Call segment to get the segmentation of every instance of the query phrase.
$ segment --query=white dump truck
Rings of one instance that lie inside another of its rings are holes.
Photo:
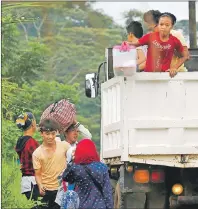
[[[152,73],[138,72],[129,77],[119,76],[114,76],[113,67],[112,48],[106,49],[106,62],[102,63],[99,67],[98,73],[87,74],[86,77],[85,89],[87,97],[94,98],[98,95],[100,70],[103,67],[105,71],[105,80],[101,85],[101,159],[108,165],[111,179],[115,191],[114,200],[115,208],[154,209],[166,209],[173,208],[180,204],[198,204],[198,71],[178,73],[174,78],[170,78],[169,73]]]

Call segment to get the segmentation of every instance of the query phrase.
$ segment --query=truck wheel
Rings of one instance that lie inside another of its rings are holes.
[[[110,179],[110,181],[112,188],[112,193],[114,199],[115,194],[115,190],[117,182],[116,180]]]
[[[117,209],[132,208],[145,209],[146,198],[146,194],[145,193],[137,192],[127,192],[125,193],[121,192],[121,186],[120,179],[117,183],[115,190],[114,203],[114,208]]]
[[[114,208],[117,209],[123,209],[124,207],[124,195],[125,194],[121,193],[120,183],[119,179],[118,181],[115,188],[114,201]]]

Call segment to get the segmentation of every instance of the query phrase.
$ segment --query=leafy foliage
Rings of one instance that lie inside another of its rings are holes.
[[[129,25],[130,22],[133,21],[139,21],[142,25],[144,33],[145,35],[148,31],[144,24],[143,15],[144,13],[143,12],[136,9],[132,9],[123,13],[123,17],[125,18],[125,24],[126,26]],[[125,37],[126,39],[126,36]]]
[[[175,29],[178,30],[182,30],[184,35],[187,36],[189,35],[189,21],[187,20],[180,20],[179,22],[178,20],[175,26]],[[196,25],[197,30],[198,32],[198,22]]]
[[[9,77],[11,82],[16,82],[20,87],[24,83],[32,83],[33,80],[39,79],[41,74],[45,69],[45,63],[47,56],[48,51],[46,46],[34,40],[30,42],[19,41],[19,36],[20,32],[17,29],[17,25],[11,21],[15,21],[14,20],[11,15],[7,14],[6,16],[2,18],[2,31],[3,35],[2,36],[2,73],[3,77]]]
[[[64,98],[68,99],[69,98],[71,102],[76,103],[77,103],[79,98],[78,91],[78,84],[68,85],[62,84],[55,81],[48,82],[43,80],[35,82],[33,86],[26,84],[23,85],[22,88],[23,89],[18,96],[19,100],[17,101],[22,104],[21,107],[21,111],[32,111],[36,117],[37,121],[38,122],[42,113],[45,109],[48,106],[56,101],[58,101]]]
[[[20,191],[20,187],[21,175],[19,168],[19,165],[16,164],[16,159],[14,158],[8,162],[3,158],[2,165],[3,169],[2,170],[2,182],[1,187],[2,189],[1,208],[5,209],[16,208],[31,208],[35,205],[34,204],[32,201],[28,201],[24,195],[21,195]]]

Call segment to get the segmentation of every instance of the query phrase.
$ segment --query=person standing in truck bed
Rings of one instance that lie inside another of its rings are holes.
[[[188,54],[184,49],[181,43],[177,38],[170,34],[170,32],[172,29],[175,23],[175,19],[171,16],[165,13],[160,16],[158,26],[159,32],[155,32],[144,35],[142,38],[138,39],[133,38],[133,41],[129,42],[131,44],[137,46],[147,45],[148,47],[147,58],[146,63],[145,72],[165,72],[169,71],[170,77],[174,77],[177,73],[179,68],[188,58]],[[177,53],[181,55],[181,57],[178,61],[174,66],[171,66],[171,60],[176,49]]]
[[[128,35],[128,41],[129,41],[134,38],[133,37],[137,38],[141,38],[143,35],[143,31],[142,24],[140,22],[136,21],[132,21],[126,28]],[[142,71],[143,70],[144,70],[146,62],[146,49],[141,46],[136,48],[137,54],[137,66],[138,70]]]
[[[156,10],[150,10],[145,13],[144,14],[143,19],[144,17],[144,22],[147,28],[150,32],[157,32],[160,30],[158,29],[159,17],[163,14],[160,11]],[[178,39],[179,39],[184,49],[188,54],[189,57],[189,53],[187,44],[184,38],[184,37],[181,32],[173,29],[169,32]],[[173,66],[178,62],[179,58],[177,55],[177,54],[174,53],[171,63],[171,66]],[[183,63],[178,69],[179,72],[186,72],[188,71],[184,65]],[[173,14],[166,12],[166,14],[169,14],[175,21],[176,23],[176,18]]]

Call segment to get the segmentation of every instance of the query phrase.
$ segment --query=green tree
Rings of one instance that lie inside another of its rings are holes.
[[[126,27],[131,21],[141,21],[139,22],[143,23],[143,15],[144,13],[136,9],[132,9],[128,11],[123,13],[123,17],[125,18],[125,23]]]
[[[131,21],[137,21],[141,23],[142,25],[144,34],[146,34],[148,32],[147,28],[146,28],[144,23],[143,16],[144,12],[140,11],[136,9],[132,9],[123,13],[123,16],[125,20],[125,27],[129,25]],[[123,39],[125,40],[127,39],[127,35],[126,30],[124,34],[123,32]]]
[[[11,14],[7,13],[2,19],[2,77],[9,77],[11,82],[12,81],[17,83],[21,86],[24,82],[30,83],[34,80],[38,79],[41,74],[45,69],[45,64],[47,57],[49,51],[46,46],[36,41],[26,42],[19,41],[20,33],[17,29],[17,26],[14,19]]]
[[[184,35],[185,36],[189,36],[189,20],[181,20],[177,21],[175,26],[173,27],[177,30],[182,30]],[[196,30],[198,30],[198,21],[196,24]]]
[[[2,113],[3,113],[1,117],[2,125],[2,148],[3,146],[2,152],[2,156],[5,160],[7,158],[9,159],[13,157],[14,151],[15,140],[18,135],[19,134],[17,129],[14,125],[12,120],[14,115],[14,112],[21,107],[16,105],[17,95],[20,91],[17,84],[11,82],[6,79],[2,79]]]
[[[18,104],[22,102],[22,106],[20,110],[21,111],[26,111],[31,110],[34,114],[36,117],[38,123],[40,118],[40,117],[45,108],[56,101],[58,101],[65,98],[70,100],[74,104],[78,102],[79,97],[78,92],[78,84],[68,85],[59,83],[55,81],[47,82],[49,81],[40,80],[42,81],[37,81],[32,85],[27,84],[23,84],[22,88],[23,92],[22,90],[18,96]]]

